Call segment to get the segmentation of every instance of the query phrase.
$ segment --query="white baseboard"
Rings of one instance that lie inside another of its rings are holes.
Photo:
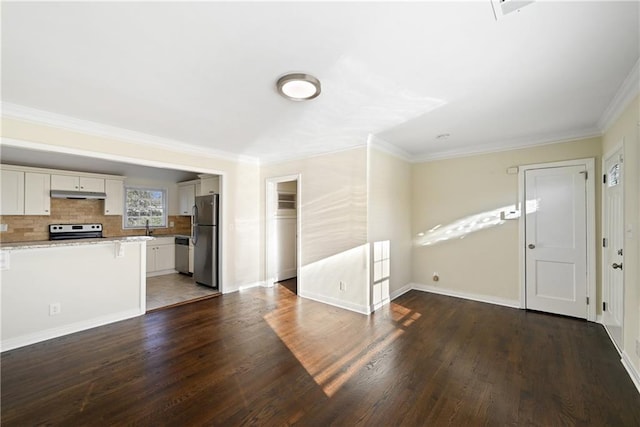
[[[168,270],[161,270],[152,272],[148,272],[146,273],[146,277],[153,277],[163,275],[172,274],[176,274],[179,272],[178,271],[174,269],[170,269]]]
[[[384,299],[378,302],[379,303],[372,304],[369,308],[369,312],[368,314],[372,313],[385,305],[390,303],[392,299],[388,298],[384,298]]]
[[[640,394],[640,373],[635,367],[627,353],[623,351],[622,353],[622,357],[621,361],[627,372],[632,380],[638,391]]]
[[[266,287],[267,285],[265,281],[256,281],[258,282],[254,282],[246,284],[241,285],[238,287],[238,291],[241,291],[257,287]]]
[[[398,289],[390,293],[390,300],[392,301],[413,289],[413,283],[409,283]]]
[[[513,308],[520,309],[520,302],[517,300],[511,300],[485,295],[476,294],[440,288],[434,286],[414,283],[412,285],[412,289],[421,291],[470,300]]]
[[[365,305],[361,305],[352,303],[334,298],[322,295],[304,291],[305,292],[299,292],[298,296],[344,309],[367,315],[371,314],[369,308]]]
[[[370,306],[370,313],[375,311],[394,300],[400,296],[412,290],[412,284],[410,283],[390,293],[389,297],[385,298],[381,301]]]
[[[3,352],[25,346],[70,334],[93,328],[139,316],[146,313],[138,308],[106,315],[49,329],[4,340],[1,343],[1,351]]]

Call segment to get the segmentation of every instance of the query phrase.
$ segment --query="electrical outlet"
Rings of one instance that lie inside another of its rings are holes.
[[[173,228],[174,226],[174,221],[170,221],[169,223],[169,227]]]
[[[340,285],[340,291],[346,291],[346,283],[344,281],[340,281],[339,287]]]
[[[57,315],[61,313],[61,304],[59,303],[51,303],[49,306],[49,315],[52,316]]]
[[[8,230],[8,224],[0,224],[0,232],[7,232]]]

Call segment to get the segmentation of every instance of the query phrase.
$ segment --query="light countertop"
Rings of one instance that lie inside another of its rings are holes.
[[[51,240],[41,241],[14,242],[0,243],[0,250],[16,250],[55,247],[72,246],[93,245],[118,242],[122,243],[143,242],[154,239],[154,236],[123,236],[119,237],[96,238],[88,239],[81,239],[59,240],[49,241]],[[156,236],[160,238],[164,236]]]

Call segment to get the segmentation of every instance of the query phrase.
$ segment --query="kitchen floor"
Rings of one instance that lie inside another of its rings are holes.
[[[219,291],[197,284],[191,276],[177,273],[152,277],[147,277],[146,290],[146,308],[147,312],[157,309],[205,299],[220,295]]]

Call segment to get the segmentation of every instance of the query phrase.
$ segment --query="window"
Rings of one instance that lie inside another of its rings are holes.
[[[611,167],[609,171],[608,182],[608,187],[612,187],[618,185],[620,182],[621,177],[620,164],[616,163]]]
[[[134,187],[125,187],[125,205],[124,228],[144,228],[148,222],[150,227],[167,227],[167,193],[165,189],[140,188]]]

